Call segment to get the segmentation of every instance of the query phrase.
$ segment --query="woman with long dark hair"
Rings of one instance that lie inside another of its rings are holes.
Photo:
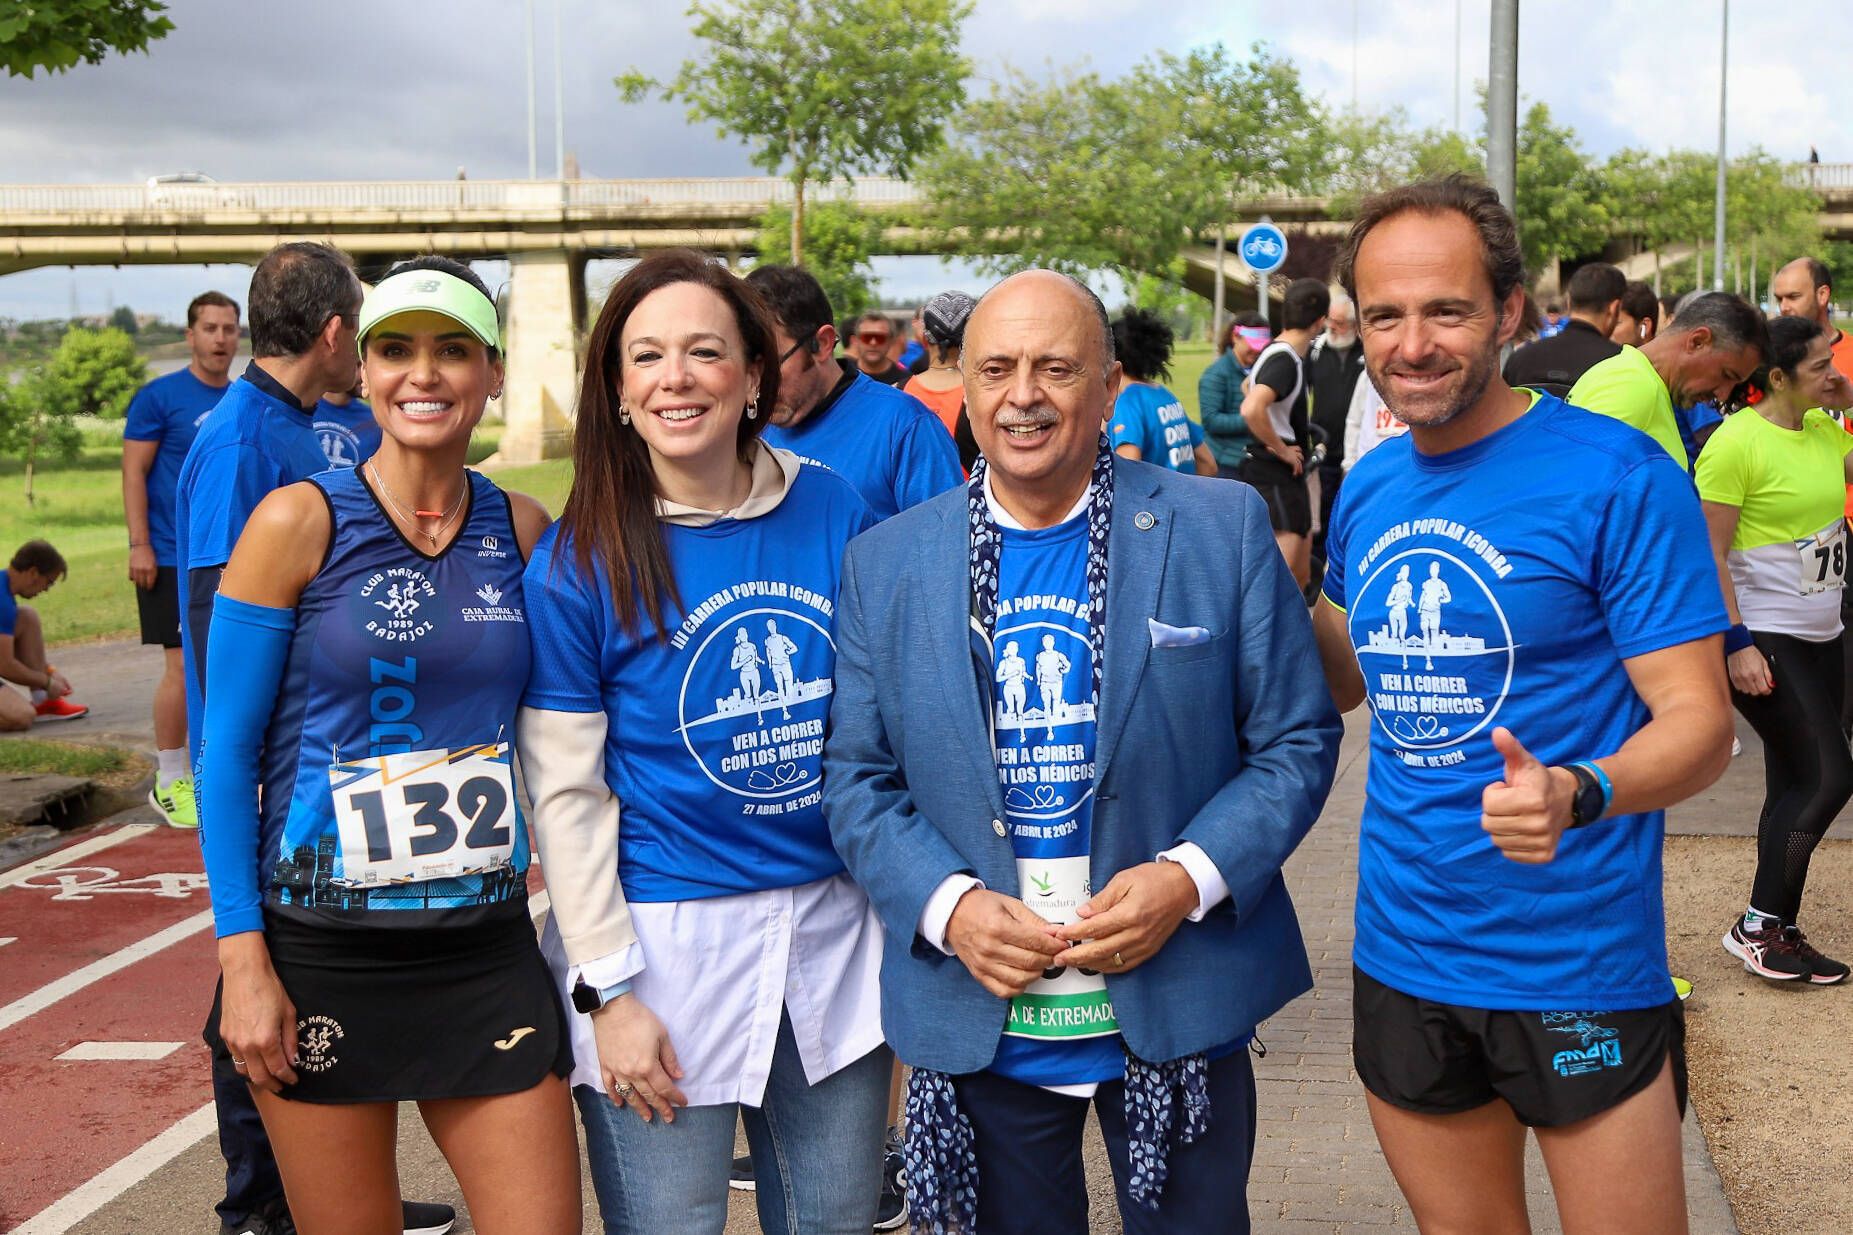
[[[1696,478],[1731,621],[1725,641],[1734,704],[1763,740],[1767,793],[1759,821],[1756,868],[1747,910],[1727,931],[1722,944],[1750,972],[1770,980],[1819,985],[1842,983],[1850,967],[1819,952],[1796,925],[1811,855],[1826,830],[1853,794],[1853,759],[1840,723],[1844,686],[1841,608],[1849,545],[1842,504],[1853,475],[1853,439],[1818,408],[1848,406],[1848,384],[1834,366],[1829,334],[1811,319],[1784,316],[1769,323],[1770,345],[1759,402],[1725,418],[1699,453]]]
[[[396,266],[367,296],[357,324],[364,384],[384,437],[370,460],[275,490],[258,505],[232,553],[215,598],[206,674],[202,832],[224,983],[213,1027],[253,1090],[282,1175],[294,1227],[306,1234],[402,1231],[395,1153],[398,1102],[414,1101],[461,1185],[477,1230],[490,1234],[580,1230],[579,1166],[566,1083],[572,1056],[564,1017],[527,912],[527,831],[516,801],[510,745],[529,660],[522,585],[523,560],[550,520],[540,505],[465,468],[470,435],[505,379],[496,306],[480,278],[457,262],[430,256]]]
[[[745,1123],[766,1231],[864,1235],[874,1218],[891,1054],[882,1041],[878,1003],[879,927],[862,890],[845,874],[821,812],[821,747],[833,685],[835,602],[844,547],[873,517],[847,481],[757,440],[778,393],[778,357],[770,319],[752,287],[697,253],[673,250],[646,257],[614,286],[591,336],[579,399],[574,484],[560,523],[541,540],[526,574],[535,664],[519,730],[555,915],[558,965],[577,1011],[575,1087],[604,1223],[614,1232],[721,1232],[738,1117]]]

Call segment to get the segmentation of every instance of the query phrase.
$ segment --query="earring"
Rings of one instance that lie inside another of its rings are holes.
[[[618,408],[620,424],[627,426],[631,423],[631,415],[629,409],[621,399]]]
[[[750,420],[756,419],[759,411],[759,395],[756,389],[749,398],[745,411],[746,418]]]

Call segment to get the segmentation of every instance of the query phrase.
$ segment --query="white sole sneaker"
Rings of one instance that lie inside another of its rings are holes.
[[[1730,930],[1722,936],[1721,943],[1725,950],[1742,962],[1743,968],[1754,975],[1772,981],[1795,981],[1803,979],[1806,975],[1768,969],[1762,965],[1758,949],[1747,947],[1738,941]]]

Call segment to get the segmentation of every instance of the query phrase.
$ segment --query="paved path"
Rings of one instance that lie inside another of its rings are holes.
[[[0,1227],[41,1235],[211,1232],[210,1209],[221,1169],[213,1142],[205,1059],[196,1036],[214,968],[203,891],[185,877],[200,870],[191,839],[158,827],[143,807],[76,842],[109,847],[67,857],[56,853],[0,876],[0,938],[17,937],[0,951]],[[1376,1146],[1350,1059],[1350,950],[1357,828],[1364,778],[1365,718],[1356,713],[1347,728],[1340,775],[1323,818],[1289,865],[1288,876],[1314,967],[1317,988],[1261,1027],[1269,1055],[1258,1063],[1261,1119],[1251,1193],[1256,1235],[1319,1235],[1415,1227]],[[147,702],[160,666],[154,653],[113,642],[60,649],[58,658],[93,708],[93,717],[61,727],[55,737],[144,745],[148,740]],[[1742,833],[1755,815],[1762,774],[1753,737],[1719,787],[1673,815],[1675,831]],[[1735,1235],[1736,1227],[1694,1121],[1687,1121],[1685,1158],[1694,1235]],[[455,1182],[411,1111],[402,1119],[401,1170],[405,1194],[461,1204]],[[1090,1187],[1095,1231],[1119,1231],[1099,1138],[1090,1136]],[[115,887],[151,874],[169,876],[146,891],[85,895],[76,868],[111,870]],[[1538,1232],[1557,1231],[1548,1184],[1533,1148],[1529,1192]],[[757,1232],[748,1197],[735,1196],[729,1234]],[[87,1041],[129,1044],[78,1051],[80,1058],[58,1058]],[[598,1230],[587,1185],[587,1231]],[[147,1058],[81,1058],[138,1051]]]

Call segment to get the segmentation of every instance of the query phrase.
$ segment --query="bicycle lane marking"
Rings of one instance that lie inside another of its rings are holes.
[[[15,1235],[61,1235],[123,1195],[215,1131],[211,1102],[196,1109],[191,1105],[210,1097],[209,1068],[197,1032],[216,971],[216,955],[207,941],[187,942],[152,953],[117,981],[94,986],[59,1003],[57,1018],[38,1017],[0,1036],[0,1055],[21,1065],[0,1074],[0,1159],[16,1168],[0,1184],[0,1230],[32,1213]],[[188,1046],[157,1061],[68,1062],[54,1058],[79,1040],[169,1037],[186,1040]],[[537,921],[551,901],[537,873],[530,875],[529,913]]]
[[[164,828],[153,830],[138,827],[120,834],[93,838],[6,873],[7,886],[0,888],[0,936],[15,937],[0,968],[0,1008],[34,996],[89,966],[105,960],[197,914],[209,903],[196,836]]]

